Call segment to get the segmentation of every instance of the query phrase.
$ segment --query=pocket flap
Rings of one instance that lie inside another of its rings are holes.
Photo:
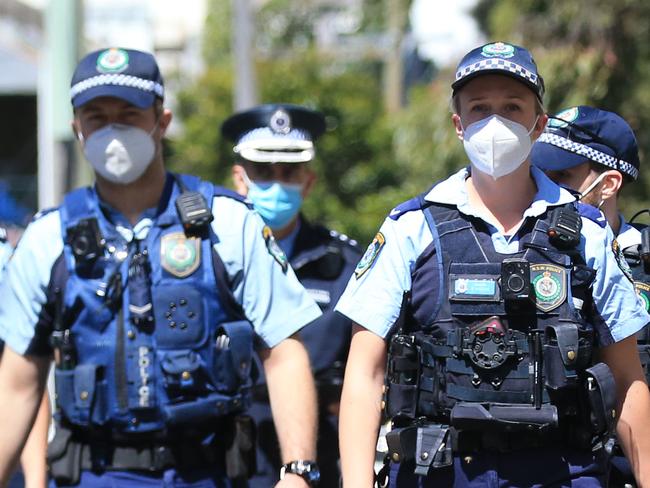
[[[89,409],[92,403],[94,397],[97,375],[97,365],[89,364],[81,364],[76,367],[74,371],[74,396],[75,406],[80,409]]]
[[[184,372],[193,372],[200,368],[201,364],[201,360],[199,356],[196,352],[187,350],[189,351],[174,351],[165,353],[161,362],[161,367],[165,373],[173,375],[179,375]]]

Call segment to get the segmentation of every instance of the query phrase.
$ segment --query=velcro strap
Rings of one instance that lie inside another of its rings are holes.
[[[527,404],[531,402],[531,393],[518,391],[494,391],[463,387],[455,384],[447,384],[447,395],[452,398],[459,400],[471,402],[503,403],[522,404]]]

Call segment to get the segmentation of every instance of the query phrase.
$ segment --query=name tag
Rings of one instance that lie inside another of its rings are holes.
[[[464,275],[450,274],[449,279],[449,299],[459,301],[479,301],[498,302],[500,299],[499,276],[491,275]]]

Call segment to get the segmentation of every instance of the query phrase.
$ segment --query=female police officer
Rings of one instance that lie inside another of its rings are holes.
[[[388,435],[391,486],[601,486],[603,473],[600,442],[608,433],[613,414],[619,413],[618,430],[641,483],[650,481],[648,422],[650,403],[633,337],[650,319],[635,299],[631,284],[618,267],[610,246],[611,230],[578,214],[572,196],[529,165],[528,155],[533,141],[541,134],[547,119],[540,108],[544,85],[529,51],[500,41],[475,48],[462,59],[455,75],[453,124],[472,165],[437,184],[430,191],[393,209],[367,251],[336,308],[355,322],[342,399],[341,428],[342,466],[345,486],[371,487],[375,443],[382,407],[393,420],[393,429]],[[600,363],[594,364],[593,345],[599,345]],[[381,393],[386,372],[385,398]]]

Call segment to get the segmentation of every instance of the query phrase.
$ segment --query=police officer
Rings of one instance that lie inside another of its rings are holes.
[[[35,425],[21,454],[21,465],[22,473],[17,473],[9,483],[9,488],[23,486],[23,481],[26,488],[40,488],[46,486],[47,480],[45,457],[45,452],[47,444],[47,434],[50,416],[48,396],[44,394],[38,413]],[[13,252],[13,246],[9,241],[7,229],[0,226],[0,283],[2,279],[4,270]],[[0,340],[0,359],[4,348],[4,343]]]
[[[166,173],[162,155],[162,138],[171,120],[171,112],[163,108],[164,84],[154,57],[141,51],[113,48],[90,53],[79,62],[72,79],[73,129],[96,176],[96,186],[72,191],[58,208],[43,213],[29,225],[8,266],[2,288],[0,333],[7,345],[0,369],[0,481],[5,481],[32,422],[45,379],[49,355],[54,352],[57,395],[57,436],[49,448],[50,474],[58,486],[233,486],[230,480],[244,480],[251,465],[251,421],[242,414],[248,404],[253,344],[259,344],[285,464],[307,465],[315,459],[316,403],[307,353],[294,333],[321,314],[276,249],[259,216],[236,194],[189,176]],[[312,473],[288,471],[278,486],[308,486]]]
[[[642,258],[643,253],[650,254],[650,248],[644,249],[641,232],[627,221],[618,209],[618,196],[621,189],[637,180],[640,166],[636,137],[628,123],[616,113],[587,106],[575,106],[562,111],[550,118],[546,130],[535,143],[531,152],[531,163],[545,171],[552,180],[577,192],[580,200],[601,210],[616,237],[617,256],[625,256],[625,262],[621,261],[623,268],[631,273],[636,290],[647,310],[650,310],[650,270]],[[610,486],[621,486],[633,483],[634,479],[629,463],[620,452],[620,446],[615,446],[610,479]],[[640,359],[646,375],[646,381],[650,380],[649,331],[647,326],[637,336]]]
[[[343,291],[361,255],[355,242],[346,236],[309,222],[300,212],[304,199],[309,196],[317,177],[308,164],[315,156],[314,141],[325,131],[325,121],[322,114],[300,106],[285,104],[266,104],[234,115],[223,123],[222,133],[235,143],[234,150],[236,163],[233,167],[233,179],[236,190],[249,198],[272,231],[300,281],[320,306],[324,314],[301,330],[300,334],[308,351],[318,390],[319,404],[318,462],[321,476],[319,487],[339,487],[338,454],[338,408],[345,361],[349,345],[351,324],[348,319],[333,311],[333,307]],[[277,447],[277,441],[263,377],[257,387],[251,414],[258,425],[257,475],[250,480],[250,486],[262,488],[270,486],[277,480],[281,464]]]
[[[382,409],[393,421],[388,435],[389,486],[602,486],[605,469],[602,449],[598,449],[618,414],[618,431],[641,483],[648,482],[648,473],[650,399],[636,351],[634,336],[650,319],[634,295],[632,285],[619,268],[611,249],[612,231],[579,212],[572,195],[557,186],[529,162],[531,143],[541,135],[547,120],[542,108],[543,83],[530,53],[520,47],[498,41],[473,49],[460,62],[453,85],[453,123],[471,165],[392,210],[361,260],[336,309],[355,321],[341,403],[341,454],[344,484],[357,487],[372,486],[374,450]],[[593,352],[599,346],[598,362]]]

